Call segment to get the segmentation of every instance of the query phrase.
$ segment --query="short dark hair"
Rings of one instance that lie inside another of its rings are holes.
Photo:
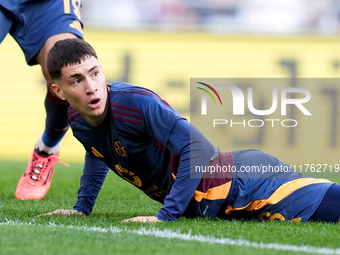
[[[51,49],[48,54],[47,61],[47,69],[49,74],[53,81],[61,78],[61,69],[69,65],[79,64],[88,58],[94,57],[98,59],[95,51],[91,45],[82,39],[76,38],[66,39],[56,42],[54,46]]]

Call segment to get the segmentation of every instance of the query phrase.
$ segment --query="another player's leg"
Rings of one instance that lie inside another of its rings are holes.
[[[55,162],[60,162],[58,154],[61,146],[61,141],[68,128],[67,113],[68,103],[57,98],[48,87],[48,91],[45,100],[46,118],[45,131],[38,139],[25,172],[22,176],[18,184],[16,192],[16,198],[21,200],[36,199],[38,200],[44,197],[50,188]],[[64,34],[59,34],[51,37],[47,40],[37,56],[37,61],[41,66],[49,88],[53,84],[47,72],[46,61],[48,52],[55,42],[67,38],[75,38],[74,34],[66,33]]]
[[[16,192],[16,198],[21,200],[34,199],[38,200],[44,197],[50,188],[55,163],[58,162],[63,163],[59,159],[59,153],[61,145],[61,140],[65,134],[68,128],[67,115],[68,104],[53,99],[55,98],[49,93],[48,93],[45,100],[45,106],[47,115],[46,118],[46,124],[44,133],[38,139],[25,172],[22,176],[18,184]]]

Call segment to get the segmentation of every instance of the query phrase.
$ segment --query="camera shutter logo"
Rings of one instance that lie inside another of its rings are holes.
[[[206,115],[207,113],[207,98],[206,94],[202,94],[201,101],[202,99],[201,109],[201,113],[202,115]],[[221,106],[222,106],[222,102],[220,97],[216,90],[211,86],[205,83],[201,82],[197,82],[197,83],[202,85],[206,87],[212,91],[217,97],[219,101]],[[212,93],[208,90],[204,88],[198,87],[195,88],[202,90],[208,94],[213,100],[216,106],[217,106],[216,100],[215,99]]]

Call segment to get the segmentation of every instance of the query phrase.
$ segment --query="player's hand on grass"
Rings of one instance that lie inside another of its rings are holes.
[[[80,215],[84,215],[83,213],[76,210],[70,210],[58,209],[54,211],[53,212],[45,213],[39,215],[36,217],[44,216],[48,216],[60,214],[61,215],[70,215],[75,214]]]
[[[146,223],[146,222],[150,223],[163,222],[155,216],[139,216],[137,217],[136,217],[128,219],[123,220],[122,223],[135,222],[141,222]]]

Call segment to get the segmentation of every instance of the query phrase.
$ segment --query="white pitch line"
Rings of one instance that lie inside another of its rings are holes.
[[[329,254],[340,255],[340,248],[335,249],[322,247],[317,247],[304,245],[300,246],[276,243],[263,243],[253,242],[243,239],[217,238],[208,236],[200,235],[193,235],[189,233],[185,234],[178,232],[173,231],[168,229],[162,230],[154,228],[149,229],[143,228],[136,229],[120,228],[112,226],[106,228],[100,227],[80,226],[66,225],[62,224],[58,225],[53,223],[49,223],[49,225],[43,225],[41,224],[10,221],[9,222],[6,218],[6,222],[0,222],[0,226],[4,225],[21,226],[45,226],[55,228],[65,228],[75,230],[82,230],[94,232],[113,233],[122,233],[122,232],[140,235],[145,236],[151,236],[160,238],[173,239],[177,239],[187,241],[195,241],[204,243],[217,244],[245,247],[264,249],[270,249],[282,251],[303,252],[313,254]]]

